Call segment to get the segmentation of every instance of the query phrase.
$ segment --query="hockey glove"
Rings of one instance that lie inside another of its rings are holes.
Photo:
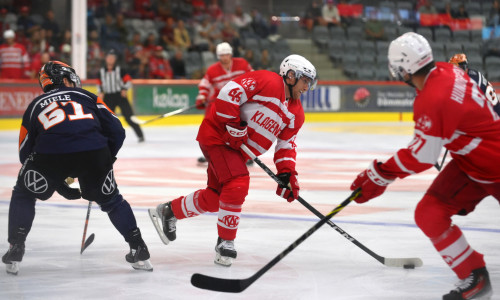
[[[284,198],[289,202],[293,201],[299,197],[299,191],[300,189],[297,177],[299,173],[295,172],[292,173],[289,172],[285,173],[281,173],[276,176],[282,181],[283,185],[278,185],[276,192],[277,195]]]
[[[366,202],[371,199],[379,196],[383,194],[388,185],[393,182],[396,177],[385,174],[380,168],[379,166],[381,163],[375,160],[370,164],[369,168],[359,174],[350,187],[351,191],[361,187],[361,195],[353,200],[358,203],[362,203]]]
[[[81,192],[79,188],[71,188],[65,180],[56,190],[60,195],[69,200],[76,200],[81,198]]]
[[[197,97],[195,103],[196,108],[200,110],[201,110],[205,109],[206,105],[206,98],[202,96],[201,97]]]
[[[224,134],[223,139],[227,145],[236,150],[240,150],[241,145],[246,142],[248,138],[247,133],[247,123],[243,121],[242,120],[239,124],[235,123],[230,123],[226,124],[226,130],[227,130]]]

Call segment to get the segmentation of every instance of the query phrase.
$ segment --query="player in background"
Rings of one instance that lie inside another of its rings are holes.
[[[205,109],[205,114],[207,114],[211,105],[216,98],[223,86],[236,77],[247,72],[253,71],[252,67],[244,58],[233,58],[233,50],[229,43],[223,42],[216,46],[216,54],[219,61],[208,67],[206,73],[198,85],[199,93],[196,99],[196,107],[199,109]],[[202,156],[198,160],[199,163],[206,163],[206,158]]]
[[[291,202],[299,197],[299,187],[296,168],[296,150],[295,139],[304,121],[304,112],[300,100],[300,94],[314,88],[316,81],[316,69],[307,59],[298,55],[290,55],[281,62],[279,75],[268,70],[262,70],[246,73],[232,80],[223,87],[207,113],[199,129],[197,138],[201,149],[208,162],[207,176],[207,187],[165,203],[159,204],[156,209],[149,209],[153,222],[163,240],[176,240],[176,220],[197,216],[206,212],[218,212],[218,219],[217,223],[218,237],[215,249],[216,254],[215,263],[229,267],[237,254],[234,244],[239,223],[242,206],[248,193],[250,179],[246,162],[248,158],[239,148],[243,143],[258,156],[268,151],[274,142],[277,141],[274,152],[274,161],[279,178],[285,183],[285,187],[278,186],[276,193]],[[291,190],[286,188],[290,184]]]
[[[452,64],[434,61],[431,47],[425,37],[410,31],[392,41],[388,49],[389,69],[393,77],[417,89],[417,95],[414,101],[414,137],[407,148],[402,148],[386,162],[373,161],[367,170],[361,172],[352,184],[351,189],[361,188],[361,196],[354,201],[363,203],[382,194],[388,185],[398,178],[404,178],[431,168],[436,162],[443,146],[451,153],[452,160],[441,170],[416,207],[415,214],[416,223],[460,280],[456,288],[442,297],[446,300],[461,299],[488,299],[492,292],[489,276],[482,254],[472,248],[458,226],[452,223],[452,215],[466,216],[488,195],[500,200],[500,151],[500,118],[476,82],[460,69]]]
[[[12,193],[9,211],[8,234],[9,250],[1,259],[6,265],[8,273],[17,274],[25,251],[25,241],[31,229],[35,214],[36,199],[45,200],[49,199],[55,191],[70,200],[82,198],[98,203],[102,211],[107,213],[112,223],[130,246],[130,251],[125,258],[136,269],[152,271],[148,249],[137,226],[135,217],[130,206],[120,193],[114,178],[113,163],[125,137],[125,132],[119,120],[99,97],[81,88],[80,80],[73,68],[59,61],[50,61],[42,67],[39,73],[39,83],[44,92],[29,104],[23,116],[19,140],[19,156],[22,166]],[[64,182],[67,177],[79,178],[80,189],[72,188]]]
[[[7,29],[9,30],[4,31],[3,35],[5,43],[0,45],[0,78],[11,79],[25,79],[30,78],[29,73],[30,65],[30,61],[29,56],[24,45],[15,41],[16,35],[12,29]]]
[[[140,126],[140,120],[134,116],[133,110],[127,98],[127,92],[131,87],[131,76],[117,64],[117,53],[113,50],[109,50],[105,57],[104,65],[99,72],[100,76],[98,80],[98,94],[101,99],[103,99],[107,106],[114,112],[117,106],[119,107],[126,121],[136,134],[139,142],[144,142],[144,136]]]
[[[465,71],[472,79],[476,81],[479,87],[493,106],[495,111],[500,115],[500,105],[497,96],[496,92],[492,85],[485,77],[482,73],[474,69],[469,68],[467,59],[466,55],[462,53],[458,53],[450,58],[449,63],[453,64],[459,67]]]

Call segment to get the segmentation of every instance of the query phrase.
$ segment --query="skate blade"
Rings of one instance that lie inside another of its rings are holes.
[[[11,264],[6,264],[6,272],[9,274],[14,275],[18,275],[19,267],[20,262],[12,261]]]
[[[149,260],[146,260],[142,261],[138,261],[130,265],[136,270],[140,270],[152,272],[153,271],[153,267]]]
[[[215,256],[214,262],[215,264],[220,265],[225,267],[229,267],[232,265],[233,259],[234,258],[223,256],[219,255],[221,254],[216,253],[216,258]]]
[[[156,209],[157,208],[150,208],[148,211],[152,222],[160,238],[165,245],[167,245],[169,242],[168,238],[166,236],[163,231],[162,225],[160,224],[161,220],[161,218],[158,213]]]

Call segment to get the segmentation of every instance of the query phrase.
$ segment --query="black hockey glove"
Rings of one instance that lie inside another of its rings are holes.
[[[56,190],[60,195],[69,200],[76,200],[81,198],[81,192],[79,188],[72,188],[68,185],[66,181],[64,181]]]

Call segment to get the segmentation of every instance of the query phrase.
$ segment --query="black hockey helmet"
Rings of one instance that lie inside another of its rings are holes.
[[[39,77],[39,83],[43,91],[47,92],[53,89],[64,85],[63,83],[63,79],[66,78],[71,82],[75,83],[75,87],[81,87],[81,82],[79,77],[71,66],[59,61],[50,61],[40,68]]]

